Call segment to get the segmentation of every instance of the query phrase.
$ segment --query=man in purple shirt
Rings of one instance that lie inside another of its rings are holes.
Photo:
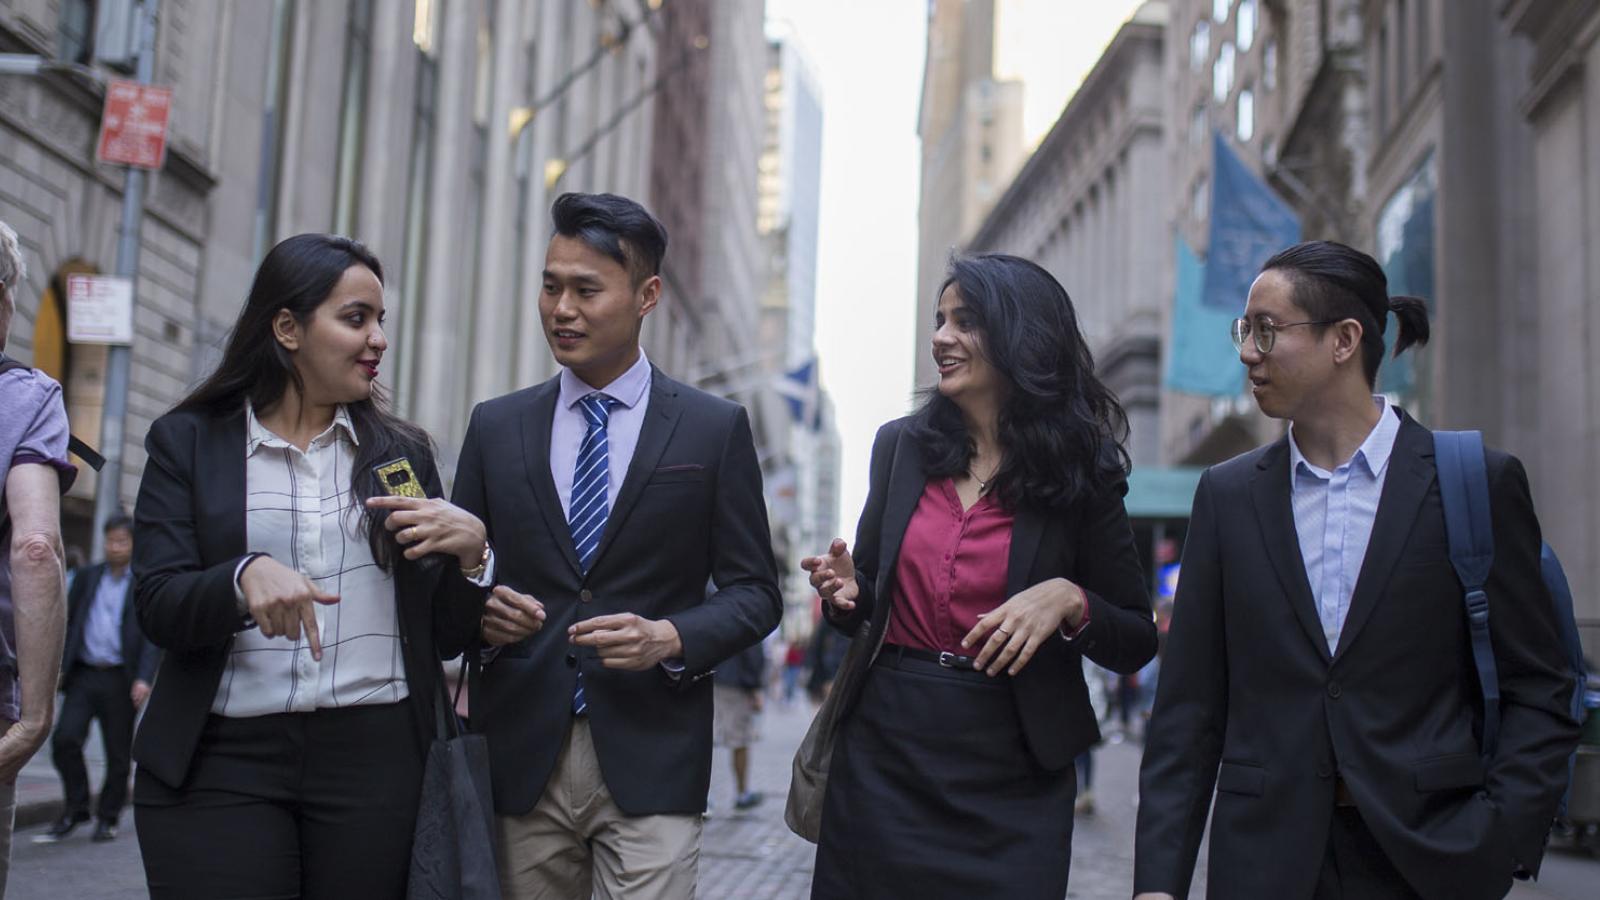
[[[0,482],[3,486],[0,544],[8,551],[0,556],[0,895],[4,894],[15,805],[15,778],[50,733],[65,621],[63,554],[59,520],[59,498],[76,471],[67,460],[68,429],[60,385],[47,376],[28,368],[10,365],[0,354]],[[5,347],[15,306],[15,294],[25,272],[16,232],[0,222],[0,351]]]

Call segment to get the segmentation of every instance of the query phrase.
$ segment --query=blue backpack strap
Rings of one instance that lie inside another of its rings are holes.
[[[1485,588],[1493,561],[1494,551],[1487,468],[1481,432],[1474,431],[1434,433],[1436,465],[1444,512],[1451,563],[1462,584],[1473,657],[1482,693],[1484,718],[1481,749],[1486,760],[1493,756],[1497,747],[1500,723],[1498,675],[1489,628],[1489,609]]]

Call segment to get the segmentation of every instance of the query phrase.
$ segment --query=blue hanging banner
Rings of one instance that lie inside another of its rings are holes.
[[[1262,264],[1276,252],[1299,241],[1301,233],[1298,217],[1232,150],[1220,132],[1214,132],[1210,226],[1201,302],[1208,308],[1228,311],[1235,316],[1242,314],[1250,287]]]
[[[1168,389],[1184,393],[1217,396],[1236,396],[1242,392],[1245,371],[1232,344],[1229,333],[1232,321],[1244,309],[1242,300],[1235,308],[1224,311],[1208,308],[1200,300],[1207,266],[1199,260],[1181,234],[1175,240],[1175,290],[1172,323],[1164,384]]]

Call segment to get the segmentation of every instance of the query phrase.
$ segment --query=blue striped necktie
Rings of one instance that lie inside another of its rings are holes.
[[[587,424],[587,430],[576,459],[569,510],[569,526],[580,565],[586,574],[598,548],[608,517],[609,462],[607,429],[610,410],[619,401],[596,391],[580,399],[579,405]],[[585,715],[587,707],[581,666],[577,674],[572,706],[575,715]]]

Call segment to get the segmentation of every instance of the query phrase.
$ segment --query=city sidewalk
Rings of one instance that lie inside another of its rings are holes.
[[[802,700],[787,710],[771,700],[760,722],[761,739],[752,750],[752,787],[765,793],[765,801],[750,811],[735,812],[728,750],[716,750],[711,796],[712,814],[705,825],[698,897],[702,900],[801,900],[808,898],[815,847],[792,834],[782,821],[793,754],[810,722],[812,707]],[[62,844],[38,845],[31,841],[59,811],[60,786],[45,750],[28,765],[19,781],[19,803],[29,811],[14,838],[8,900],[105,900],[144,896],[144,882],[131,812],[123,814],[120,838],[108,844],[92,844],[84,827]],[[1076,818],[1069,900],[1127,900],[1131,895],[1133,835],[1137,798],[1138,743],[1110,741],[1096,751],[1094,814]],[[1591,900],[1600,878],[1600,858],[1554,850],[1547,855],[1539,885],[1516,885],[1510,900]],[[102,767],[97,735],[87,745],[94,785],[98,787]],[[1203,851],[1191,898],[1204,895]]]

